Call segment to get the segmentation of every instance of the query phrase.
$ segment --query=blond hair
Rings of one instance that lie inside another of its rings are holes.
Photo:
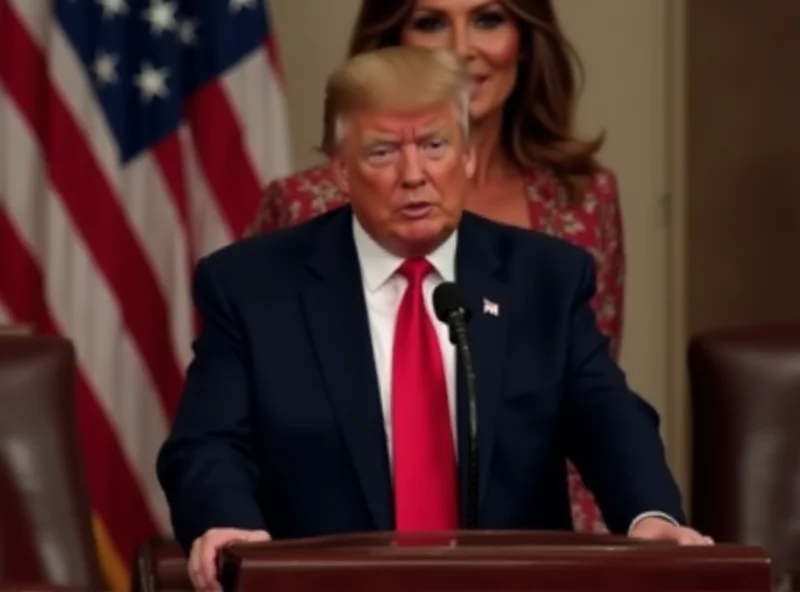
[[[322,150],[330,155],[337,147],[346,133],[346,120],[349,115],[358,110],[389,110],[403,112],[419,111],[449,101],[453,101],[465,137],[469,136],[469,108],[471,80],[458,56],[448,49],[430,49],[395,46],[359,54],[349,59],[327,79]]]

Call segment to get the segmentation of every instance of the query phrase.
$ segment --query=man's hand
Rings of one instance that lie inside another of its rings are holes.
[[[629,534],[630,537],[657,541],[674,542],[680,545],[713,545],[715,541],[711,537],[705,536],[694,530],[688,527],[676,526],[665,520],[657,517],[649,517],[643,519],[632,528]]]
[[[235,544],[265,542],[271,540],[269,533],[263,530],[254,531],[230,528],[214,528],[207,531],[193,542],[188,562],[188,574],[195,589],[199,592],[221,592],[221,587],[217,579],[217,571],[216,562],[219,551],[224,548]]]

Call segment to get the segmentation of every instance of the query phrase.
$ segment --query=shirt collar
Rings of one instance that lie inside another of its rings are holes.
[[[389,252],[381,246],[368,234],[359,221],[357,216],[353,215],[353,237],[362,272],[363,281],[370,292],[374,292],[383,286],[394,274],[405,260]],[[455,281],[455,259],[457,240],[457,229],[435,250],[425,257],[433,266],[443,281]]]

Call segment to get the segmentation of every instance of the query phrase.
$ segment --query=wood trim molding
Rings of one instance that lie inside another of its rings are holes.
[[[687,11],[686,0],[668,0],[667,5],[669,52],[668,76],[669,114],[669,175],[670,197],[668,205],[669,217],[668,245],[669,301],[668,313],[669,321],[669,377],[668,381],[669,403],[667,420],[669,431],[666,435],[669,443],[668,458],[686,500],[690,494],[690,428],[688,384],[686,364],[687,332],[686,303],[686,236],[687,176],[686,168],[687,150],[686,116],[687,64]]]

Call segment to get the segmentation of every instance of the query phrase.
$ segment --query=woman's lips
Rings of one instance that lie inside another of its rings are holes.
[[[473,84],[472,88],[472,92],[473,96],[480,92],[482,87],[488,79],[488,76],[473,76],[472,79]]]

